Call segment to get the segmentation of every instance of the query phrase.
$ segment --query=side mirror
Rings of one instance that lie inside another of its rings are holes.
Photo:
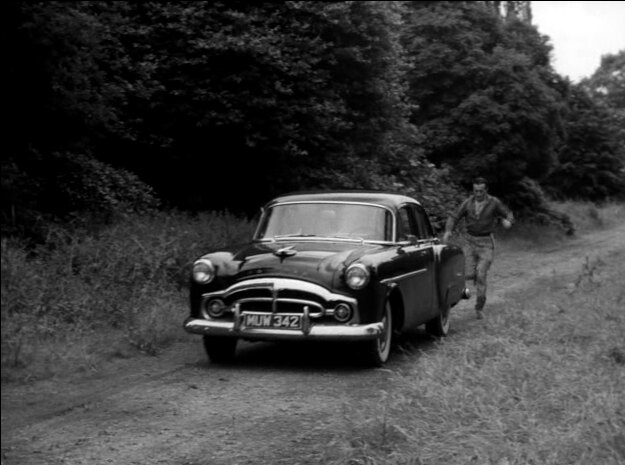
[[[405,240],[403,240],[399,242],[400,248],[400,253],[402,253],[402,249],[401,248],[408,246],[416,245],[418,242],[418,238],[414,235],[409,234],[405,236]]]

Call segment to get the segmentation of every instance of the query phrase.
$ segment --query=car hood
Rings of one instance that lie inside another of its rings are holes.
[[[235,281],[253,277],[272,276],[289,277],[317,282],[331,288],[335,277],[340,275],[346,267],[365,255],[373,253],[381,249],[382,245],[348,242],[336,242],[310,241],[302,242],[280,241],[276,242],[251,243],[233,254],[221,253],[208,255],[215,264],[223,278],[229,278]]]

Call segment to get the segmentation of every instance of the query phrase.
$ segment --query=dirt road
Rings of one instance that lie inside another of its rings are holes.
[[[225,367],[209,365],[198,338],[189,336],[189,342],[179,344],[157,357],[120,360],[97,372],[77,374],[74,378],[41,382],[26,386],[5,386],[2,390],[2,464],[154,464],[317,463],[338,427],[345,424],[345,412],[372,398],[377,399],[382,391],[393,392],[388,380],[404,367],[418,363],[419,352],[437,349],[427,336],[416,334],[401,342],[404,351],[395,354],[385,369],[368,369],[354,365],[349,348],[344,346],[279,345],[263,343],[241,345],[235,364]],[[510,291],[531,287],[534,280],[554,274],[573,273],[581,269],[585,260],[605,256],[616,250],[625,250],[625,225],[579,237],[550,250],[521,253],[499,253],[491,275],[490,304],[501,302]],[[470,301],[454,309],[452,319],[453,335],[482,323],[474,319]]]

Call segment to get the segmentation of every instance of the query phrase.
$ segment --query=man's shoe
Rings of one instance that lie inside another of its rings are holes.
[[[483,313],[483,311],[481,310],[476,310],[477,319],[480,320],[484,318]]]

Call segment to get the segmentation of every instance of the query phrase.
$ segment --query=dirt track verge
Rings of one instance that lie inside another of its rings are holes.
[[[418,332],[402,342],[403,351],[395,353],[387,367],[373,370],[354,365],[350,347],[343,345],[273,344],[242,344],[235,364],[228,366],[213,366],[206,361],[199,338],[189,336],[189,342],[178,344],[159,356],[117,360],[95,372],[80,373],[66,379],[53,379],[25,385],[6,385],[2,389],[2,464],[151,464],[318,463],[324,456],[324,444],[331,443],[334,433],[346,425],[346,412],[371,399],[379,399],[381,392],[393,392],[389,380],[394,374],[417,362],[421,353],[436,349],[436,343]],[[548,250],[524,252],[504,251],[498,254],[490,279],[489,304],[501,303],[511,291],[530,290],[533,282],[556,275],[574,275],[581,271],[586,261],[604,257],[617,250],[625,250],[625,224],[611,229],[581,236]],[[480,323],[474,319],[470,301],[453,310],[452,323],[455,333],[463,332]]]

